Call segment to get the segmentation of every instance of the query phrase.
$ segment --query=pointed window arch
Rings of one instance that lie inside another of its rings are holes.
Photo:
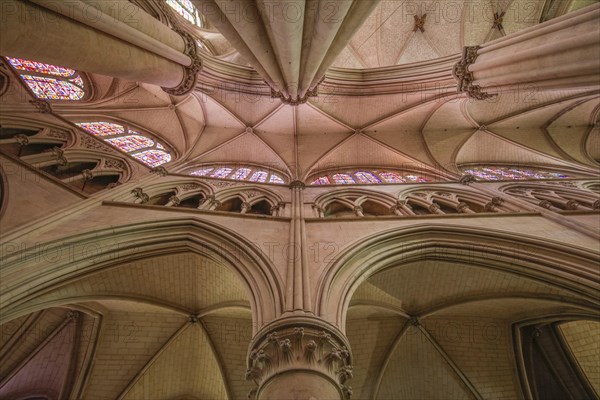
[[[285,184],[286,182],[285,178],[278,173],[257,166],[245,165],[241,166],[227,165],[215,165],[211,166],[204,166],[191,172],[190,175],[207,177],[221,179],[226,179],[259,183]]]
[[[560,172],[551,171],[531,168],[512,166],[477,166],[464,169],[462,173],[474,175],[477,179],[487,181],[510,180],[546,179],[568,179],[570,176]]]
[[[430,182],[431,179],[414,174],[401,174],[400,172],[376,170],[360,170],[356,171],[350,171],[320,175],[316,177],[311,181],[310,185],[327,185],[336,184],[340,185],[347,184],[379,184],[383,183]]]
[[[155,167],[171,161],[171,156],[160,142],[126,126],[117,123],[102,121],[84,122],[76,123],[76,125],[93,135],[99,137],[111,145],[133,157],[150,167]]]
[[[82,100],[85,96],[85,86],[82,77],[76,70],[39,62],[17,58],[9,57],[5,57],[8,62],[19,74],[22,80],[37,98],[45,100],[68,100],[73,101]]]
[[[175,10],[178,14],[189,22],[201,28],[204,26],[204,22],[200,14],[196,8],[190,0],[166,0],[166,2],[171,8]]]

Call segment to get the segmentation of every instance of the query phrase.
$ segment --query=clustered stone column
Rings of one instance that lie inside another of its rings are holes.
[[[351,388],[346,384],[348,379],[352,378],[352,357],[348,341],[342,333],[334,327],[318,319],[303,317],[289,317],[273,323],[260,331],[251,343],[246,378],[254,381],[257,387],[251,391],[248,397],[252,400],[348,400],[352,394]]]
[[[599,88],[598,72],[600,68],[600,61],[597,56],[600,52],[600,25],[597,21],[600,17],[600,2],[590,6],[479,46],[464,47],[462,59],[455,65],[453,73],[458,83],[458,92],[466,92],[469,97],[483,100],[505,91],[521,90],[530,93],[540,89],[548,89]]]

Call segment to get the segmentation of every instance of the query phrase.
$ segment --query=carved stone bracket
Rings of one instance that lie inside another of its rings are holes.
[[[256,384],[257,388],[251,391],[248,397],[252,399],[260,398],[264,388],[271,381],[287,374],[309,372],[320,376],[336,387],[341,399],[349,399],[352,393],[351,388],[345,384],[352,376],[351,354],[347,340],[338,330],[322,322],[314,322],[309,318],[296,317],[287,319],[274,324],[267,329],[263,329],[255,338],[252,343],[247,365],[246,378]]]
[[[460,61],[454,65],[453,74],[458,83],[457,87],[459,92],[467,92],[468,97],[483,100],[497,96],[494,94],[486,94],[481,87],[473,83],[475,80],[473,73],[469,71],[469,66],[475,62],[478,55],[477,53],[481,46],[468,46],[463,49],[462,57]]]

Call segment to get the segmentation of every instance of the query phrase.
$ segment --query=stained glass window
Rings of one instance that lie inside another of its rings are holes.
[[[327,176],[323,176],[314,180],[311,184],[312,185],[327,185],[332,184]]]
[[[137,150],[148,147],[152,147],[154,145],[154,141],[144,136],[138,135],[130,135],[118,137],[105,139],[107,142],[125,152],[129,152]]]
[[[253,173],[249,180],[249,181],[253,182],[257,182],[262,183],[266,182],[266,181],[268,174],[266,171],[257,171]]]
[[[205,166],[190,173],[191,175],[200,176],[206,176],[211,178],[224,179],[262,183],[285,184],[285,179],[275,173],[252,166],[228,166],[221,165],[217,166]]]
[[[285,183],[283,179],[280,177],[274,174],[272,174],[269,180],[270,183],[274,183],[281,184]]]
[[[571,177],[561,173],[531,169],[525,169],[513,167],[493,167],[477,167],[466,169],[462,172],[473,175],[482,180],[492,181],[497,180],[513,180],[536,179],[566,179]]]
[[[167,0],[166,3],[172,8],[180,15],[188,21],[202,28],[202,21],[199,14],[197,10],[190,0]]]
[[[124,127],[118,124],[107,122],[92,122],[90,123],[78,123],[76,124],[88,132],[94,135],[101,136],[118,135],[124,133]]]
[[[250,174],[251,170],[250,168],[239,168],[234,172],[230,178],[230,179],[239,180],[245,180],[246,177]]]
[[[379,176],[388,183],[403,183],[407,181],[401,176],[397,173],[393,172],[381,172],[380,171]]]
[[[12,66],[16,69],[24,71],[36,72],[49,75],[61,76],[65,77],[69,77],[75,74],[75,70],[61,67],[50,64],[47,64],[34,61],[27,60],[16,58],[7,57],[7,59]]]
[[[370,170],[361,170],[354,172],[350,172],[330,174],[324,175],[314,179],[310,185],[350,184],[369,184],[392,183],[416,183],[429,182],[432,180],[415,174],[408,174],[404,175],[397,172],[390,171]]]
[[[356,183],[354,179],[348,174],[334,174],[332,177],[333,181],[337,184],[351,184]]]
[[[219,168],[214,172],[211,175],[211,177],[220,178],[224,178],[228,176],[231,172],[234,169],[225,167],[226,168]]]
[[[380,179],[376,177],[373,173],[365,171],[359,171],[354,174],[360,183],[380,183],[381,181]]]
[[[200,176],[205,176],[209,174],[215,168],[209,167],[211,168],[203,168],[195,171],[191,173],[191,175]]]
[[[151,167],[155,167],[170,161],[171,159],[171,155],[161,150],[147,150],[137,153],[133,153],[132,156],[141,161],[145,164]]]
[[[79,76],[75,70],[50,64],[10,57],[6,57],[10,65],[19,72],[28,72],[26,73],[21,73],[20,77],[37,98],[48,100],[81,100],[85,95],[84,84],[83,79]]]
[[[96,122],[86,122],[76,123],[76,125],[93,135],[101,138],[109,144],[139,160],[150,167],[155,167],[170,161],[172,156],[165,150],[165,146],[135,130],[132,130],[120,124],[102,121]]]

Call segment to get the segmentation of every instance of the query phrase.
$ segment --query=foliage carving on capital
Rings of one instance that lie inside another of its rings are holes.
[[[260,390],[261,385],[272,377],[287,371],[302,370],[310,370],[316,373],[325,375],[337,384],[340,392],[344,395],[344,399],[349,399],[352,393],[351,388],[345,384],[353,377],[350,352],[346,341],[339,333],[324,330],[322,326],[300,326],[291,324],[272,331],[266,332],[253,343],[253,347],[248,358],[246,378],[253,381],[257,385],[257,389],[253,389],[247,397],[254,398]]]
[[[197,46],[196,41],[192,35],[182,28],[176,18],[172,16],[170,8],[164,1],[159,1],[158,4],[171,24],[173,30],[179,34],[182,38],[185,46],[183,52],[186,55],[191,59],[191,64],[183,67],[184,72],[184,76],[181,83],[177,86],[173,88],[162,88],[167,94],[179,96],[185,95],[193,91],[196,85],[199,73],[202,67],[202,63]]]
[[[294,180],[296,181],[292,181],[289,185],[290,189],[305,189],[306,186],[304,182],[299,180]]]
[[[469,66],[476,62],[480,46],[464,46],[462,57],[460,61],[453,66],[453,75],[457,81],[457,85],[458,91],[467,93],[468,97],[483,100],[496,96],[484,92],[480,86],[474,84],[475,79],[473,73],[469,71]]]

